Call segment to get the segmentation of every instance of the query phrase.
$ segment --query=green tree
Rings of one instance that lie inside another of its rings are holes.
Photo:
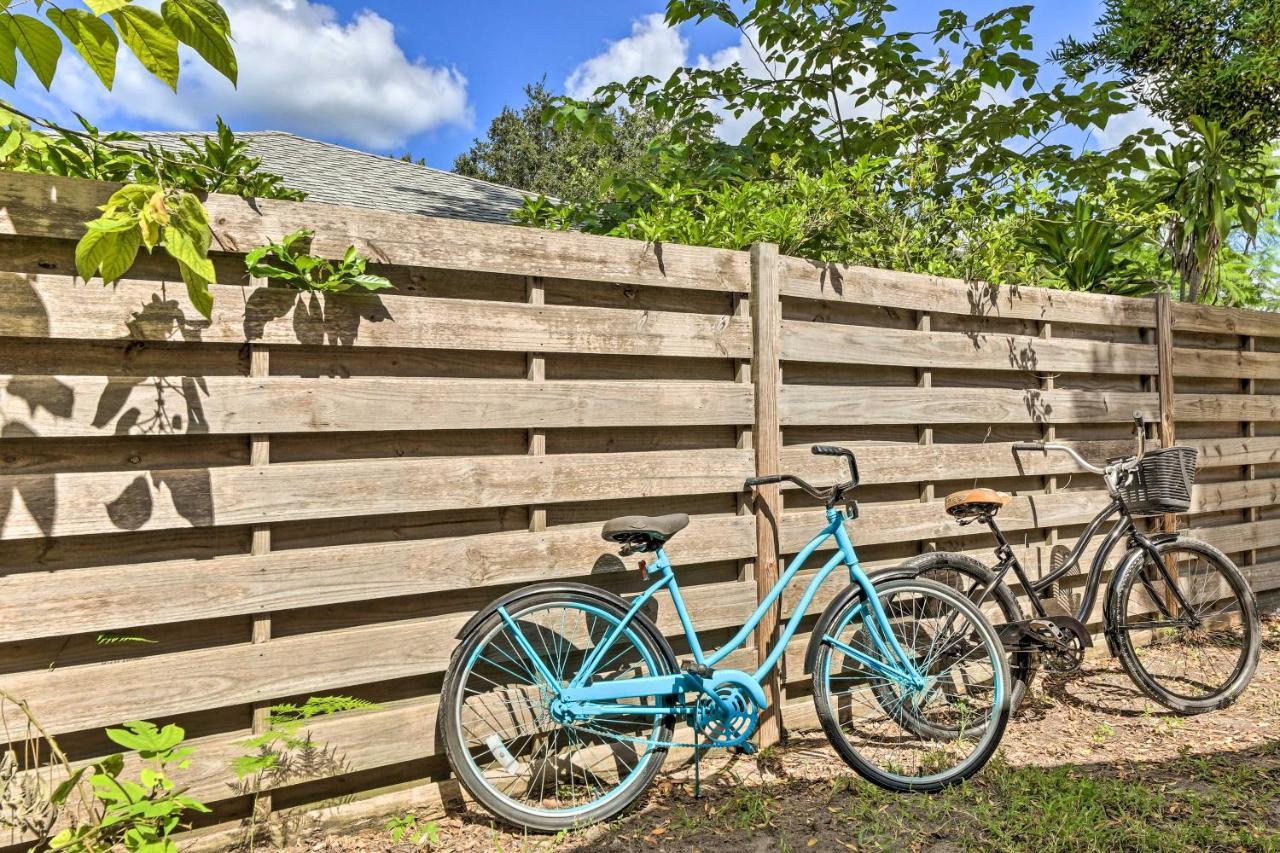
[[[491,123],[485,138],[476,140],[469,149],[455,159],[454,172],[472,177],[563,200],[585,201],[598,195],[602,182],[613,173],[640,175],[651,174],[645,155],[652,140],[666,129],[648,110],[621,109],[605,114],[596,134],[584,134],[543,120],[553,96],[542,81],[525,87],[526,103],[518,108],[505,107]]]
[[[1031,6],[1013,6],[972,21],[961,11],[943,10],[933,27],[923,32],[893,30],[890,14],[895,8],[884,0],[834,0],[822,3],[798,3],[793,0],[756,0],[742,7],[719,0],[670,0],[665,19],[673,25],[715,18],[739,30],[757,48],[763,72],[736,63],[726,68],[689,67],[678,69],[664,82],[648,75],[601,88],[593,105],[560,101],[560,120],[590,127],[619,103],[643,106],[671,127],[680,141],[694,145],[710,138],[721,114],[751,119],[740,145],[690,152],[719,173],[762,174],[775,154],[816,172],[831,162],[850,163],[865,155],[907,158],[929,149],[938,174],[930,190],[941,198],[972,183],[982,183],[998,204],[1002,183],[990,179],[1019,169],[1039,171],[1042,181],[1063,190],[1102,184],[1111,172],[1146,166],[1143,144],[1159,141],[1150,131],[1132,135],[1108,153],[1080,152],[1053,141],[1053,132],[1062,127],[1103,128],[1112,117],[1132,108],[1118,81],[1063,80],[1045,83],[1027,28]]]
[[[1218,124],[1226,131],[1229,145],[1245,152],[1280,138],[1280,0],[1106,0],[1093,37],[1083,42],[1067,38],[1053,55],[1077,74],[1098,71],[1117,73],[1136,99],[1177,128],[1190,132],[1193,115]]]
[[[1215,302],[1219,296],[1221,262],[1234,234],[1247,246],[1257,239],[1260,219],[1268,214],[1268,206],[1274,203],[1278,174],[1271,168],[1270,157],[1238,155],[1230,135],[1217,124],[1194,116],[1189,119],[1193,132],[1186,140],[1168,150],[1157,151],[1157,167],[1146,182],[1155,199],[1172,210],[1164,247],[1179,281],[1179,298],[1191,302]],[[1235,293],[1230,301],[1240,301],[1242,294]]]

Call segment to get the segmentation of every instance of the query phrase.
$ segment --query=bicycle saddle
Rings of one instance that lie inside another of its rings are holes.
[[[690,520],[688,514],[678,513],[658,517],[640,516],[627,516],[611,519],[604,524],[602,530],[602,538],[607,541],[631,545],[641,551],[651,551],[656,549],[689,524]]]
[[[977,488],[952,493],[945,498],[944,507],[946,512],[956,518],[967,518],[986,514],[995,515],[1004,506],[1011,502],[1012,495],[986,488]]]

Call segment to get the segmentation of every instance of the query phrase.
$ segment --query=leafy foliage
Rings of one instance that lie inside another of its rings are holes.
[[[310,698],[301,705],[287,703],[271,706],[266,731],[242,743],[252,752],[235,758],[231,767],[241,779],[279,767],[289,751],[311,747],[313,743],[308,734],[301,733],[307,722],[314,718],[348,711],[377,709],[377,705],[369,701],[347,696],[319,696]]]
[[[64,37],[108,91],[113,87],[121,41],[146,70],[176,91],[180,72],[179,43],[192,47],[209,65],[235,84],[239,72],[231,41],[230,20],[218,0],[163,0],[159,13],[126,0],[83,0],[88,9],[62,7],[37,1],[34,10],[43,11],[46,18],[16,12],[7,7],[23,4],[0,3],[0,81],[15,86],[19,55],[46,89],[50,88],[62,56]]]
[[[184,769],[189,766],[192,749],[182,746],[185,730],[172,724],[159,728],[150,722],[133,721],[118,729],[107,729],[106,734],[115,743],[138,754],[147,765],[140,772],[137,781],[123,777],[124,757],[118,754],[75,772],[52,793],[51,802],[56,806],[63,805],[83,780],[87,781],[98,806],[92,820],[75,823],[49,839],[49,849],[71,853],[106,853],[120,847],[132,853],[176,853],[178,848],[170,836],[183,827],[182,818],[187,811],[208,812],[209,808],[181,791],[166,773],[170,766]]]
[[[943,275],[1136,295],[1176,288],[1186,299],[1254,305],[1266,302],[1277,240],[1260,256],[1257,237],[1278,232],[1276,183],[1229,136],[1202,130],[1174,146],[1152,128],[1140,129],[1106,151],[1077,151],[1054,141],[1058,128],[1104,129],[1112,118],[1133,109],[1131,80],[1092,80],[1086,62],[1069,63],[1065,78],[1052,82],[1034,58],[1027,28],[1031,6],[1003,8],[972,22],[961,12],[944,9],[928,32],[895,32],[886,0],[848,0],[819,4],[762,0],[737,5],[710,0],[669,0],[666,20],[671,25],[716,19],[739,30],[758,53],[759,65],[679,68],[665,81],[645,76],[601,87],[591,103],[553,97],[543,114],[551,128],[598,141],[610,139],[618,108],[638,108],[650,112],[661,128],[639,161],[612,169],[587,200],[530,197],[512,219],[535,226],[736,248],[762,239],[803,257]],[[726,114],[747,128],[739,143],[714,138],[715,127]]]
[[[249,275],[269,278],[300,290],[328,292],[344,292],[354,289],[373,291],[393,287],[386,277],[365,273],[368,260],[359,254],[354,246],[348,248],[343,258],[336,263],[305,252],[304,248],[315,234],[308,229],[301,229],[284,236],[279,243],[273,241],[252,250],[244,258]]]
[[[1111,220],[1088,199],[1081,195],[1063,218],[1034,218],[1020,240],[1036,257],[1044,272],[1042,284],[1070,290],[1111,293],[1132,296],[1146,295],[1160,288],[1162,282],[1128,251],[1134,244],[1149,238],[1150,231],[1140,226],[1126,226]]]
[[[104,215],[87,223],[88,231],[77,245],[75,257],[78,274],[86,280],[100,274],[105,284],[121,279],[132,266],[140,248],[145,247],[150,252],[160,245],[176,261],[193,305],[205,317],[211,316],[212,296],[208,286],[215,280],[214,266],[208,256],[212,236],[205,209],[197,197],[190,192],[166,189],[158,184],[128,184],[115,192],[101,209]]]
[[[386,830],[390,832],[392,842],[397,844],[406,841],[418,846],[439,844],[440,838],[440,831],[439,824],[433,820],[421,824],[414,814],[405,814],[390,818],[385,825]]]
[[[470,149],[456,158],[453,170],[460,174],[514,187],[539,195],[565,200],[581,201],[592,197],[604,179],[613,172],[641,175],[650,174],[644,159],[650,142],[666,128],[649,111],[621,109],[601,116],[596,135],[587,135],[543,121],[553,100],[551,92],[540,82],[525,87],[526,103],[517,109],[505,107],[491,123],[485,139],[475,141]]]
[[[1247,242],[1257,238],[1260,217],[1265,216],[1268,196],[1273,196],[1280,178],[1266,158],[1236,154],[1229,135],[1219,125],[1194,116],[1189,120],[1195,133],[1173,149],[1156,152],[1157,167],[1148,182],[1153,196],[1174,211],[1167,230],[1165,250],[1179,279],[1179,297],[1190,301],[1213,300],[1221,280],[1219,276],[1222,249],[1234,231]]]
[[[1220,125],[1229,135],[1228,140],[1237,150],[1247,152],[1280,138],[1280,0],[1107,0],[1094,36],[1083,42],[1067,38],[1054,55],[1077,74],[1098,70],[1122,75],[1122,80],[1140,102],[1178,128],[1191,131],[1193,116]]]

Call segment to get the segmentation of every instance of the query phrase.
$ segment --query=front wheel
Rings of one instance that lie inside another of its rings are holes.
[[[1219,549],[1198,540],[1182,538],[1154,545],[1161,559],[1158,566],[1147,553],[1125,562],[1108,603],[1108,629],[1121,665],[1144,693],[1177,713],[1192,715],[1219,709],[1232,703],[1251,681],[1260,655],[1260,628],[1255,597],[1238,568]]]
[[[842,758],[869,781],[895,791],[935,791],[968,778],[982,768],[995,752],[1010,716],[1008,663],[996,631],[964,595],[940,583],[922,579],[900,579],[877,584],[876,593],[894,637],[923,680],[912,686],[883,669],[901,669],[882,627],[865,595],[856,593],[817,628],[821,645],[814,663],[813,684],[817,714],[829,739]]]
[[[608,710],[587,716],[566,715],[553,704],[558,690],[569,683],[601,643],[606,642],[622,622],[625,610],[601,597],[562,589],[529,595],[505,607],[511,621],[495,611],[462,639],[445,677],[439,709],[448,758],[457,777],[469,793],[494,815],[515,826],[549,833],[583,826],[609,818],[625,809],[642,794],[662,766],[672,737],[673,719],[656,713],[654,697],[618,700]],[[637,615],[601,652],[590,683],[669,674],[674,671],[674,655],[657,630]],[[558,683],[548,683],[544,670]]]

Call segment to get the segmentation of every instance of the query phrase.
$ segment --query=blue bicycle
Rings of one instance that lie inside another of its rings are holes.
[[[469,794],[497,817],[530,830],[552,832],[605,820],[631,805],[649,787],[671,747],[752,749],[749,741],[768,702],[760,685],[781,659],[822,584],[843,564],[852,584],[837,594],[816,623],[805,658],[819,719],[834,748],[860,774],[881,786],[900,791],[933,791],[971,776],[990,760],[1010,715],[1007,661],[997,633],[965,595],[934,581],[904,577],[873,585],[860,566],[844,523],[858,515],[850,494],[858,482],[856,459],[845,448],[816,446],[813,453],[846,457],[851,480],[823,489],[789,474],[748,479],[746,487],[789,481],[826,505],[826,525],[788,564],[776,584],[733,638],[717,651],[704,652],[663,545],[690,522],[686,515],[620,517],[604,524],[603,538],[621,545],[622,554],[652,553],[651,584],[630,602],[595,587],[571,583],[541,583],[507,594],[473,617],[462,630],[441,692],[440,721],[451,766]],[[717,667],[741,647],[816,549],[833,537],[838,550],[815,574],[766,659],[752,672]],[[687,642],[689,658],[681,663],[644,608],[663,589],[669,596]]]

